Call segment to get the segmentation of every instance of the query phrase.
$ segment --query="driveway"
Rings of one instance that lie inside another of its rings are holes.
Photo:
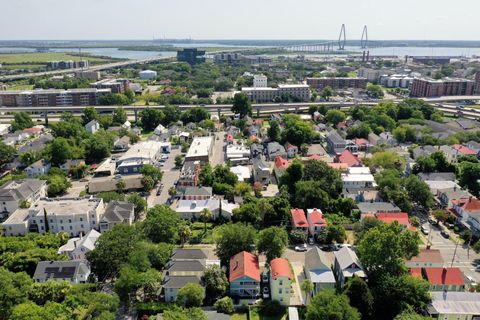
[[[475,271],[475,268],[473,264],[475,260],[480,260],[480,254],[476,254],[472,249],[468,250],[468,246],[463,244],[461,240],[460,241],[455,252],[456,243],[453,241],[458,238],[452,233],[451,234],[450,239],[445,239],[440,233],[440,229],[434,227],[427,223],[423,224],[429,229],[431,226],[429,238],[432,244],[431,249],[439,249],[444,260],[445,265],[449,267],[451,266],[460,268],[464,274],[472,277],[478,284],[480,281],[480,273]]]

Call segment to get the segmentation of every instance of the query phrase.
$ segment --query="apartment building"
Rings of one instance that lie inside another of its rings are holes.
[[[309,101],[311,96],[310,87],[306,84],[279,84],[278,88],[266,87],[246,87],[242,88],[242,92],[244,92],[250,99],[252,101],[259,102],[257,103],[271,102],[278,98],[285,97],[290,97],[295,98],[301,101]]]
[[[22,203],[28,204],[29,206],[38,201],[41,197],[45,197],[47,194],[46,180],[30,179],[11,181],[0,187],[0,217],[5,217],[19,208]]]
[[[52,89],[46,90],[16,91],[0,91],[0,106],[13,107],[30,107],[63,106],[73,105],[74,106],[92,106],[99,105],[99,98],[104,95],[112,93],[111,89],[102,89],[89,88],[85,89],[76,89],[62,90]]]
[[[454,96],[473,95],[475,87],[475,82],[471,80],[452,78],[446,78],[438,80],[427,78],[419,79],[413,79],[410,95],[413,97],[429,97],[450,96]]]
[[[320,91],[324,89],[325,87],[330,86],[333,90],[344,89],[365,89],[367,84],[367,79],[362,77],[348,78],[350,77],[322,77],[320,78],[307,78],[306,80],[307,84],[313,89]]]
[[[30,231],[38,232],[44,234],[48,231],[56,233],[61,232],[65,232],[72,236],[86,235],[92,229],[98,229],[100,220],[104,213],[105,209],[102,199],[94,198],[56,198],[54,199],[46,198],[41,199],[30,208],[26,209],[18,209],[10,215],[8,219],[3,224],[6,235],[25,235]]]
[[[90,85],[91,88],[102,89],[110,89],[112,94],[113,93],[123,93],[129,89],[129,80],[127,79],[104,79],[91,84]]]

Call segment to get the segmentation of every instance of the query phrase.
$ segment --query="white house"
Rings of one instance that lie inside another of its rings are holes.
[[[344,185],[344,189],[350,191],[356,189],[366,189],[375,187],[375,180],[368,167],[349,167],[348,172],[342,175],[342,180]]]
[[[230,171],[237,175],[238,181],[243,182],[249,182],[251,178],[251,172],[249,167],[247,166],[235,166],[230,168]]]
[[[49,280],[58,281],[65,281],[69,282],[73,284],[86,283],[90,274],[90,269],[86,262],[78,260],[74,261],[40,261],[37,265],[33,278],[35,282],[43,283]]]
[[[86,260],[86,253],[95,249],[96,240],[97,241],[101,234],[93,228],[85,236],[81,235],[78,237],[70,238],[67,243],[59,248],[58,254],[64,254],[68,256],[72,260]]]
[[[86,124],[85,127],[86,131],[92,134],[93,134],[99,130],[100,129],[100,125],[96,120],[92,120]]]
[[[142,80],[151,80],[156,78],[157,76],[157,72],[152,70],[144,70],[139,72],[139,78]]]
[[[212,198],[205,200],[179,200],[175,209],[176,212],[184,219],[191,220],[200,218],[200,214],[204,209],[208,209],[212,214],[212,219],[215,220],[221,216],[222,218],[230,220],[232,216],[234,209],[239,208],[239,204],[233,204],[221,199]]]
[[[0,216],[7,216],[19,208],[21,203],[25,202],[31,205],[47,195],[47,189],[46,180],[30,179],[11,181],[0,187]]]
[[[50,169],[51,168],[51,164],[50,162],[43,159],[42,159],[35,162],[23,170],[28,174],[26,175],[30,178],[41,175],[46,175]]]

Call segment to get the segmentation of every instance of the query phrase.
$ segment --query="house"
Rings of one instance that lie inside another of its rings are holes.
[[[430,286],[429,290],[432,291],[465,291],[465,282],[463,274],[459,268],[455,267],[448,268],[446,267],[428,267],[426,268],[422,268],[422,274],[425,280],[429,282]]]
[[[426,146],[421,146],[417,147],[412,150],[412,156],[414,160],[415,160],[422,156],[430,156],[430,154],[435,153],[433,152],[439,151],[437,147],[429,145],[424,145]]]
[[[172,302],[176,301],[177,295],[179,290],[189,283],[193,283],[201,285],[201,277],[197,275],[190,276],[186,275],[187,276],[169,276],[164,279],[162,286],[164,290],[165,300],[167,302]]]
[[[427,314],[435,319],[443,319],[454,320],[458,319],[473,320],[478,319],[480,315],[480,292],[429,292],[432,300],[426,308]]]
[[[212,196],[212,187],[194,186],[192,187],[186,187],[184,191],[182,196],[183,200],[206,200],[211,198]]]
[[[327,226],[327,222],[323,215],[322,211],[319,209],[314,208],[316,209],[307,209],[307,217],[309,228],[309,234],[315,237],[326,230]]]
[[[293,293],[292,282],[293,277],[288,260],[281,258],[277,258],[270,261],[270,285],[271,299],[278,301],[282,305],[290,305],[290,299]]]
[[[204,209],[208,209],[212,214],[212,219],[216,220],[220,218],[224,219],[231,220],[233,214],[233,210],[238,208],[240,205],[227,202],[226,200],[213,198],[210,198],[205,200],[179,200],[175,209],[175,211],[179,214],[181,218],[188,220],[197,220],[201,218],[201,213]]]
[[[195,276],[202,277],[206,266],[206,260],[195,260],[170,260],[165,269],[165,275],[169,277],[176,276]]]
[[[61,166],[60,164],[60,169],[61,169],[67,172],[71,172],[72,170],[73,169],[81,165],[85,165],[85,160],[81,159],[72,159],[74,160],[69,159],[64,163]]]
[[[309,229],[309,224],[304,211],[303,209],[290,209],[292,221],[291,222],[293,231],[294,230],[299,230],[305,233],[306,237],[308,235]]]
[[[385,144],[385,141],[379,136],[372,132],[368,134],[368,143],[371,145],[376,146],[380,145]]]
[[[287,153],[287,157],[290,158],[288,159],[295,158],[298,152],[298,147],[289,143],[288,142],[285,146],[285,149]]]
[[[270,167],[268,163],[261,157],[257,157],[253,159],[253,174],[254,182],[259,182],[263,185],[265,186],[270,184],[271,183],[270,174]]]
[[[347,193],[358,192],[355,190],[364,189],[373,189],[376,185],[374,177],[370,172],[370,169],[367,167],[349,167],[347,173],[343,173],[341,176],[343,183],[343,188]]]
[[[130,147],[130,137],[129,137],[125,135],[118,139],[114,142],[113,151],[114,152],[123,152],[127,151]]]
[[[93,134],[100,130],[100,126],[99,122],[95,120],[92,120],[86,124],[85,127],[86,131],[91,134]]]
[[[334,252],[334,268],[333,270],[337,280],[337,282],[342,288],[347,280],[352,277],[355,276],[363,278],[366,278],[366,275],[355,252],[348,247],[343,247],[338,251]]]
[[[79,237],[70,238],[65,245],[61,246],[58,251],[58,254],[64,254],[68,256],[70,260],[86,260],[86,253],[91,251],[95,249],[95,245],[97,241],[101,234],[93,228],[84,236],[80,235]]]
[[[466,199],[470,199],[472,196],[468,191],[455,187],[451,188],[443,189],[438,189],[437,191],[436,198],[441,206],[444,208],[451,208],[454,206],[453,201],[455,200]]]
[[[357,146],[358,150],[362,150],[363,151],[367,150],[370,146],[370,145],[367,139],[361,138],[357,138],[353,139],[353,141]]]
[[[0,217],[7,217],[21,206],[22,203],[31,205],[37,202],[41,198],[47,196],[47,187],[46,180],[30,179],[25,179],[23,180],[15,180],[6,183],[0,187]]]
[[[287,154],[285,149],[282,145],[277,142],[271,142],[267,144],[267,153],[268,159],[272,161],[278,156],[280,156],[284,158],[287,158]]]
[[[391,146],[397,145],[397,142],[392,133],[388,132],[381,132],[379,136],[384,143],[382,144],[393,145]]]
[[[377,190],[362,190],[360,191],[359,191],[355,200],[358,202],[367,202],[372,203],[379,202],[383,202],[383,200],[379,191]]]
[[[255,158],[259,156],[264,154],[264,149],[265,149],[263,145],[258,143],[253,143],[250,147],[251,153],[250,157],[253,158]]]
[[[440,150],[444,153],[448,161],[452,163],[456,163],[459,157],[464,156],[475,156],[476,158],[476,152],[469,148],[459,144],[454,144],[456,145],[448,146],[444,145],[440,146]]]
[[[241,131],[240,128],[239,128],[235,126],[232,125],[226,128],[227,135],[228,134],[229,134],[233,136],[234,137],[240,135]]]
[[[162,135],[163,134],[168,133],[168,129],[167,129],[161,124],[159,124],[154,130],[154,134],[158,136]]]
[[[456,215],[461,218],[463,224],[472,231],[476,235],[480,234],[480,200],[476,198],[471,197],[467,199],[460,199],[452,201],[453,205],[453,210]]]
[[[118,201],[110,201],[106,207],[105,212],[100,220],[99,225],[100,232],[104,232],[112,229],[115,225],[119,224],[123,224],[132,225],[135,219],[134,210],[134,204],[126,202]]]
[[[289,166],[289,164],[288,160],[281,157],[282,156],[276,156],[274,162],[274,172],[278,182],[280,178],[284,173],[285,173]]]
[[[260,294],[260,273],[258,257],[248,252],[244,251],[231,257],[229,271],[230,295],[234,297],[255,299]]]
[[[58,281],[66,281],[72,284],[86,283],[90,274],[90,269],[85,261],[77,260],[70,261],[41,261],[38,263],[33,276],[33,280],[36,282],[43,283],[49,280]]]
[[[455,173],[453,172],[439,172],[425,173],[421,172],[423,173],[418,173],[417,176],[423,181],[454,181],[456,180]]]
[[[214,147],[214,136],[206,136],[204,137],[195,137],[192,142],[188,151],[185,157],[185,161],[199,161],[204,163],[208,163],[211,155],[212,155]]]
[[[50,162],[43,159],[42,159],[35,162],[23,170],[28,174],[26,175],[30,178],[41,175],[46,175],[50,169],[51,168],[51,164]]]
[[[405,263],[408,268],[419,268],[436,267],[440,268],[444,266],[444,261],[440,252],[440,250],[432,249],[426,248],[428,249],[421,249],[418,255],[411,258],[405,262]]]
[[[250,182],[251,176],[250,168],[247,166],[242,166],[238,165],[238,166],[231,167],[230,170],[232,172],[237,176],[238,181],[243,182]]]
[[[154,165],[155,163],[159,162],[163,153],[170,153],[171,149],[171,144],[168,142],[161,142],[150,140],[146,141],[142,141],[133,145],[118,159],[117,163],[117,167],[116,171],[120,174],[138,174],[143,166],[146,164],[150,164]]]
[[[320,291],[324,289],[335,289],[335,283],[336,285],[335,277],[332,271],[329,260],[324,252],[316,246],[306,252],[305,257],[305,262],[304,271],[307,279],[311,281],[314,287],[312,294],[314,296]]]
[[[340,154],[345,150],[346,146],[346,141],[340,136],[336,130],[331,130],[333,131],[330,131],[326,138],[327,142],[328,150],[331,153],[336,155]]]
[[[373,217],[387,224],[389,224],[395,222],[399,223],[401,225],[406,229],[408,229],[414,231],[417,229],[411,225],[409,220],[408,213],[402,212],[376,212],[378,213],[370,214],[362,214],[361,219],[363,219],[367,217]]]
[[[338,156],[337,154],[336,161],[334,162],[340,163],[344,163],[348,165],[350,167],[357,167],[362,166],[362,163],[360,159],[349,150],[345,148]]]
[[[189,142],[190,140],[191,135],[190,132],[182,131],[184,132],[182,132],[178,135],[179,139],[179,143],[181,144]]]
[[[393,204],[389,202],[362,202],[356,204],[358,209],[359,209],[361,214],[373,214],[381,212],[392,213],[401,211],[400,208]]]

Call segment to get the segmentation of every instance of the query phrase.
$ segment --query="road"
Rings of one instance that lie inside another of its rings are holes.
[[[453,261],[453,267],[459,267],[465,275],[472,277],[478,283],[480,283],[480,273],[475,271],[475,268],[473,264],[476,260],[480,262],[480,254],[476,254],[473,250],[468,250],[466,245],[459,244],[456,251],[455,258],[454,255],[456,246],[454,242],[457,236],[450,232],[451,236],[450,239],[445,239],[440,233],[440,229],[434,227],[427,223],[423,224],[428,228],[431,228],[429,239],[431,239],[432,247],[430,248],[440,250],[446,266],[451,266]]]
[[[179,178],[180,172],[178,169],[175,169],[175,156],[181,154],[180,149],[172,149],[168,159],[165,163],[164,167],[162,168],[163,174],[162,180],[163,188],[161,194],[157,197],[157,189],[152,190],[151,194],[147,199],[148,207],[150,208],[157,205],[165,204],[169,197],[168,190],[173,186],[175,181]]]

